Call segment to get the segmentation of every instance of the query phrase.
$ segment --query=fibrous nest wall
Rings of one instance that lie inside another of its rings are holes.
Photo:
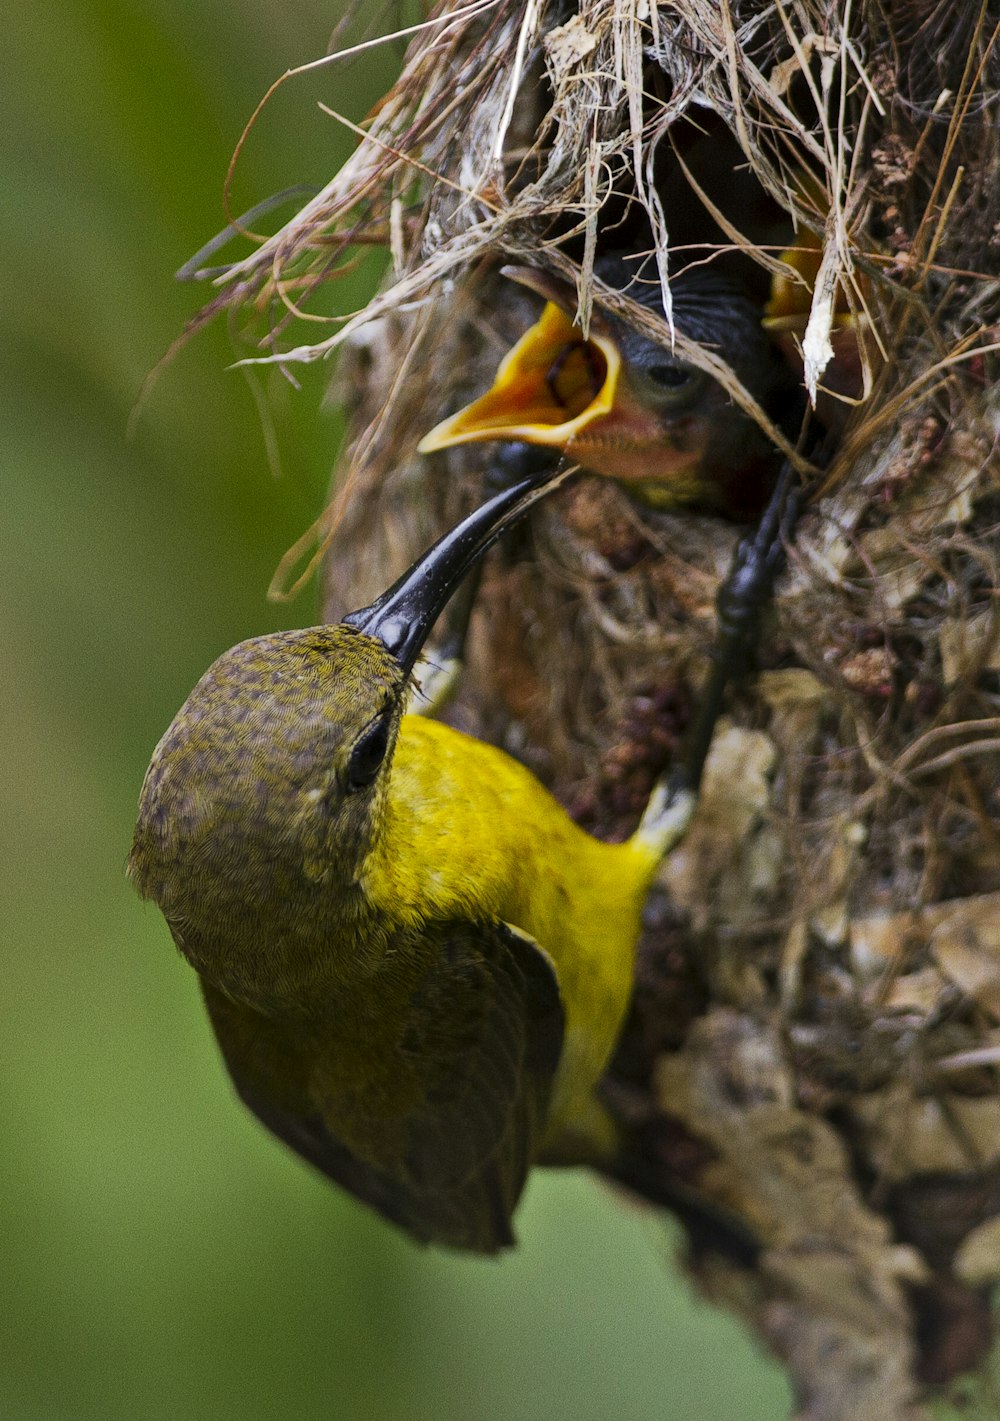
[[[529,263],[576,282],[584,328],[596,301],[638,319],[627,298],[594,288],[593,260],[610,247],[655,253],[668,320],[641,322],[669,344],[669,275],[690,261],[719,261],[782,322],[784,346],[837,442],[822,473],[792,450],[810,494],[755,659],[716,736],[694,832],[668,863],[650,912],[634,1008],[606,1089],[634,1144],[618,1175],[646,1194],[691,1204],[693,1268],[712,1295],[740,1311],[789,1365],[804,1417],[922,1417],[928,1391],[983,1367],[991,1342],[990,1291],[1000,1274],[1000,491],[997,478],[1000,209],[998,6],[914,0],[633,0],[442,2],[412,39],[400,79],[365,123],[354,157],[289,224],[225,277],[214,305],[241,308],[265,358],[287,364],[339,353],[337,389],[352,428],[317,535],[330,616],[371,598],[488,485],[495,445],[421,459],[414,446],[437,420],[486,388],[502,354],[536,316],[538,304],[499,275],[504,262]],[[526,760],[592,831],[625,835],[690,716],[711,657],[715,594],[740,532],[718,518],[650,510],[607,480],[581,478],[492,556],[475,617],[471,664],[453,715]],[[317,325],[327,284],[358,251],[387,250],[388,271],[372,304],[349,320]],[[788,247],[807,253],[797,279],[778,260]],[[676,335],[679,352],[698,362],[718,360]],[[725,1244],[731,1226],[753,1241],[749,1251]]]

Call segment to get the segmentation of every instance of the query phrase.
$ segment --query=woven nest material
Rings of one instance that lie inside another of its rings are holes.
[[[799,303],[798,347],[806,386],[820,389],[839,330],[853,328],[865,368],[858,403],[838,408],[839,447],[802,517],[756,659],[716,735],[694,831],[665,866],[643,945],[635,1002],[606,1091],[633,1138],[633,1162],[618,1174],[654,1199],[675,1189],[739,1222],[760,1244],[752,1259],[693,1235],[690,1263],[713,1298],[740,1311],[786,1362],[809,1421],[923,1418],[930,1391],[982,1366],[992,1343],[989,1295],[1000,1274],[1000,501],[995,454],[1000,408],[993,386],[1000,325],[1000,19],[997,5],[894,0],[629,0],[442,2],[412,40],[401,78],[369,118],[351,162],[279,233],[228,275],[215,302],[269,315],[264,358],[289,363],[342,351],[337,391],[350,410],[351,434],[319,536],[330,617],[370,599],[448,523],[481,499],[495,447],[478,445],[423,459],[414,446],[437,420],[486,388],[503,353],[535,317],[538,305],[498,275],[503,262],[531,263],[578,283],[580,322],[592,311],[594,257],[624,232],[656,256],[669,310],[669,273],[690,256],[739,263],[765,302],[784,246],[813,243],[818,268]],[[474,623],[470,667],[452,714],[461,725],[519,754],[594,833],[625,836],[692,711],[712,653],[715,596],[739,531],[718,519],[650,510],[605,479],[585,478],[547,503],[490,559]],[[369,308],[329,329],[299,319],[353,251],[372,242],[389,248],[392,269]],[[667,324],[607,291],[598,299],[669,342]],[[718,373],[718,357],[676,336],[679,352]],[[733,399],[757,409],[724,371]]]

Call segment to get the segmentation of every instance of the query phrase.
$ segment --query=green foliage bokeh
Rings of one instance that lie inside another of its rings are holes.
[[[671,1262],[671,1234],[653,1215],[627,1209],[586,1176],[536,1175],[519,1218],[520,1251],[494,1264],[416,1250],[272,1142],[233,1099],[200,1008],[196,984],[155,912],[135,901],[122,875],[140,781],[152,746],[206,663],[235,639],[314,616],[311,593],[291,607],[270,606],[263,595],[279,555],[318,513],[340,427],[321,402],[326,371],[308,371],[298,392],[271,373],[260,381],[280,449],[280,477],[269,466],[259,415],[222,324],[198,336],[161,378],[129,443],[125,424],[144,377],[196,308],[200,292],[173,283],[170,274],[222,224],[221,179],[244,122],[273,77],[321,52],[337,16],[322,1],[56,0],[10,13],[5,23],[2,242],[0,613],[2,772],[0,867],[4,948],[0,1040],[5,1145],[0,1166],[0,1417],[20,1421],[271,1421],[278,1418],[415,1421],[780,1418],[788,1407],[782,1382],[732,1324],[693,1302]],[[296,181],[322,182],[350,152],[354,140],[315,107],[319,97],[358,119],[398,68],[395,44],[285,87],[265,113],[236,175],[236,210]]]

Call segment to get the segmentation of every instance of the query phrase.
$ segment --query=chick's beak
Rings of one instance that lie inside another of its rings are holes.
[[[538,320],[508,353],[498,368],[493,385],[486,394],[436,426],[418,445],[419,453],[430,453],[464,443],[515,440],[566,450],[587,427],[613,413],[620,380],[622,360],[613,339],[593,329],[587,341],[563,310],[549,301]]]
[[[853,312],[843,287],[835,290],[829,337],[832,353],[829,363],[822,373],[816,409],[822,424],[835,429],[841,429],[853,406],[863,398],[883,360],[868,317]],[[803,367],[802,343],[810,316],[814,291],[823,253],[819,238],[809,230],[796,236],[797,245],[782,252],[779,258],[788,270],[788,275],[775,275],[762,323],[793,370],[801,374]]]

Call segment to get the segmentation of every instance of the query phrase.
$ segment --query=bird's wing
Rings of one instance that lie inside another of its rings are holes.
[[[432,964],[413,997],[405,1026],[381,1064],[378,1097],[371,1110],[368,1159],[346,1147],[330,1122],[336,1108],[320,1110],[312,1084],[312,1062],[291,1028],[251,1013],[204,983],[207,1007],[227,1065],[241,1098],[277,1136],[351,1193],[420,1240],[488,1254],[512,1243],[511,1218],[543,1131],[562,1045],[563,1010],[554,967],[533,939],[506,924],[455,922],[423,929],[434,934]],[[398,1075],[405,1083],[406,1110],[394,1117],[385,1110],[384,1081]],[[366,1110],[365,1087],[355,1078],[350,1091],[353,1133]]]

